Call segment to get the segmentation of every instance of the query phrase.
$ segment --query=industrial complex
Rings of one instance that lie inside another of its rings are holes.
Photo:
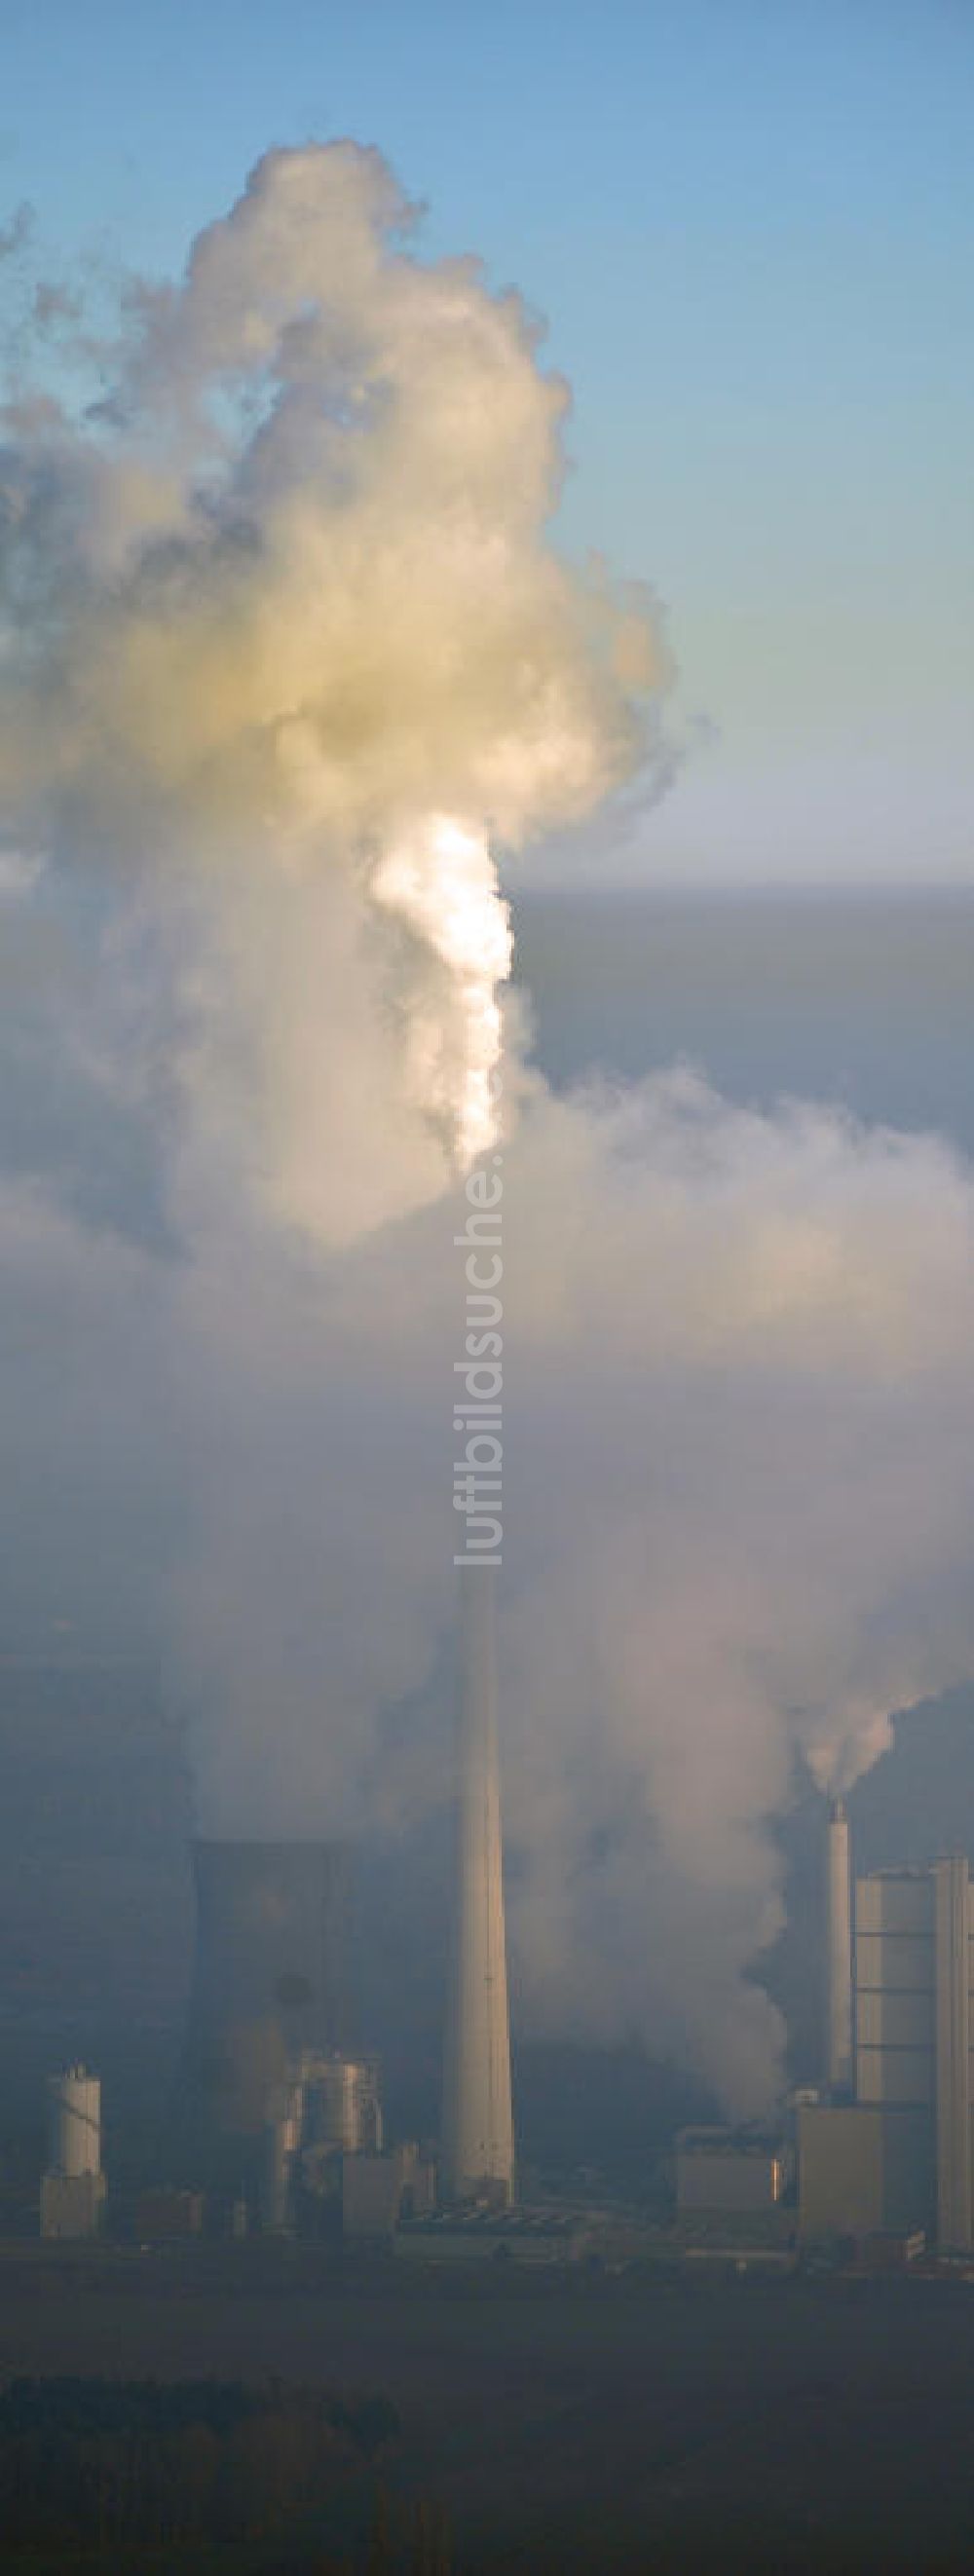
[[[518,2188],[513,2117],[503,1890],[492,1572],[472,1566],[461,1582],[455,1730],[454,1877],[439,2136],[390,2139],[385,2133],[379,2060],[348,2027],[346,1975],[348,1852],[339,1842],[196,1841],[196,1958],[164,2176],[116,2207],[105,2174],[100,2077],[80,2062],[49,2078],[47,2160],[38,2195],[41,2236],[77,2240],[119,2230],[149,2244],[214,2234],[389,2245],[422,2262],[505,2256],[536,2263],[595,2257],[618,2265],[643,2256],[772,2264],[943,2261],[974,2254],[974,2137],[972,2133],[974,1898],[966,1856],[855,1876],[845,1802],[833,1799],[822,1822],[821,2060],[768,2121],[742,2129],[702,2123],[677,2130],[663,2180],[639,2207],[528,2176]]]
[[[883,1871],[860,1878],[855,1886],[854,1937],[846,1949],[841,1914],[829,1916],[838,1954],[831,1963],[830,2015],[840,1977],[852,2001],[854,2042],[850,2081],[799,2101],[798,2116],[799,2223],[805,2237],[876,2233],[930,2237],[944,2253],[968,2251],[972,2245],[971,2051],[973,2034],[974,1907],[968,1859],[953,1855],[925,1869]]]
[[[204,2233],[208,2206],[227,2232],[386,2239],[406,2220],[421,2225],[440,2207],[462,2211],[507,2210],[515,2188],[499,1789],[492,1573],[477,1565],[466,1570],[461,1591],[455,1738],[455,1869],[440,2142],[385,2141],[378,2063],[347,2041],[344,1962],[348,1854],[340,1843],[197,1840],[193,1846],[196,1922],[194,1977],[170,2136],[178,2178],[141,2196],[134,2214],[137,2230],[160,2240]],[[79,2065],[50,2080],[51,2136],[39,2203],[42,2236],[78,2239],[98,2234],[109,2213],[101,2153],[101,2089],[98,2077]]]

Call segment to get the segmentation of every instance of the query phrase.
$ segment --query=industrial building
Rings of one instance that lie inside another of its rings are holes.
[[[482,2207],[420,2216],[400,2227],[394,2238],[394,2254],[407,2262],[459,2266],[510,2262],[548,2269],[566,2265],[592,2255],[598,2248],[600,2238],[590,2222],[568,2212],[518,2210]]]
[[[342,2232],[346,2240],[375,2241],[392,2237],[403,2221],[426,2221],[433,2213],[436,2200],[436,2176],[433,2164],[421,2157],[415,2142],[405,2142],[386,2155],[363,2153],[342,2159]]]
[[[282,2085],[273,2090],[268,2100],[262,2201],[265,2224],[275,2231],[299,2227],[308,2203],[338,2195],[342,2159],[380,2156],[383,2136],[378,2071],[374,2060],[344,2058],[336,2052],[321,2056],[305,2050]]]
[[[134,2213],[134,2231],[137,2242],[149,2244],[162,2244],[201,2237],[203,2232],[205,2209],[202,2193],[184,2189],[156,2189],[141,2193],[136,2201]]]
[[[972,2242],[971,2044],[974,2033],[974,1897],[967,1858],[951,1856],[926,1869],[883,1870],[856,1882],[854,2008],[854,2101],[804,2102],[799,2109],[800,2223],[804,2236],[927,2230],[945,2251],[970,2249]]]
[[[789,2176],[789,2163],[780,2141],[755,2132],[696,2126],[680,2130],[676,2142],[676,2197],[678,2216],[723,2213],[756,2213],[775,2208],[781,2201]]]
[[[926,2112],[885,2110],[877,2106],[807,2102],[798,2111],[800,2233],[806,2238],[849,2236],[860,2240],[880,2233],[900,2236],[933,2226],[934,2186],[931,2125]]]
[[[138,2214],[145,2235],[196,2233],[200,2193],[219,2210],[237,2206],[273,2230],[344,2223],[352,2234],[371,2227],[370,2209],[425,2209],[433,2194],[434,2167],[414,2154],[408,2175],[386,2156],[375,2062],[347,2049],[344,1961],[349,1869],[348,1849],[337,1842],[204,1839],[192,1843],[197,1933],[186,2036],[167,2129],[166,2170],[184,2190],[144,2193]],[[455,1867],[443,2063],[441,2183],[448,2205],[507,2207],[514,2192],[514,2156],[497,1737],[493,1577],[488,1565],[464,1565],[459,1599],[454,1793]],[[45,2233],[87,2233],[98,2224],[106,2189],[99,2158],[100,2096],[97,2081],[76,2067],[62,2080],[61,2122],[88,2125],[88,2147],[53,2145],[41,2196]]]

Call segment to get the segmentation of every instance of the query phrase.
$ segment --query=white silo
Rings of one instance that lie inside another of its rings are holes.
[[[78,2238],[95,2234],[101,2222],[106,2195],[106,2180],[101,2168],[101,2081],[79,2064],[48,2080],[49,2164],[41,2183],[40,2210],[41,2234],[46,2237]]]
[[[456,1844],[454,1914],[444,2064],[442,2139],[445,2190],[457,2201],[483,2196],[508,2201],[513,2191],[514,2163],[497,1737],[493,1577],[487,1565],[464,1566],[461,1579],[455,1787]]]
[[[69,2178],[96,2175],[101,2171],[101,2084],[99,2078],[88,2073],[83,2065],[77,2064],[62,2074],[48,2079],[49,2119],[49,2170]]]
[[[373,2061],[346,2058],[336,2054],[304,2062],[306,2092],[308,2099],[308,2131],[310,2141],[350,2154],[382,2149],[382,2126],[377,2067]]]

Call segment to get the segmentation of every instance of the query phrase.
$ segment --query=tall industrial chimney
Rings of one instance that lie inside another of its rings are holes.
[[[514,2161],[497,1742],[493,1572],[485,1565],[467,1565],[461,1575],[455,1781],[456,1821],[454,1914],[445,2041],[442,2136],[445,2189],[456,2201],[486,2196],[506,2202],[512,2197]]]
[[[848,1817],[844,1800],[838,1796],[830,1804],[828,1829],[826,2065],[829,2088],[836,2093],[852,2094],[853,2084],[851,1885]]]

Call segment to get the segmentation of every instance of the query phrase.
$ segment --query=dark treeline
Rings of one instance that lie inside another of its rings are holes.
[[[167,2384],[72,2378],[13,2381],[0,2395],[0,2527],[4,2570],[11,2564],[127,2566],[175,2552],[178,2566],[235,2564],[240,2544],[277,2542],[325,2529],[336,2506],[374,2472],[381,2453],[399,2430],[394,2408],[379,2395],[345,2398],[273,2381],[262,2387],[205,2380]],[[388,2555],[380,2503],[365,2558],[379,2568]],[[312,2562],[324,2575],[353,2567],[350,2557],[324,2559],[319,2551]],[[439,2576],[438,2562],[427,2553],[429,2576]]]
[[[728,2459],[765,2407],[747,2401],[738,2423],[732,2410],[694,2407],[692,2419],[666,2420],[657,2385],[646,2416],[646,2440],[658,2444],[658,2479],[640,2504],[593,2462],[591,2495],[576,2492],[574,2508],[550,2489],[544,2505],[512,2488],[525,2463],[506,2461],[485,2413],[482,2457],[497,2468],[496,2508],[463,2515],[452,2546],[441,2507],[417,2498],[397,2412],[382,2395],[340,2396],[289,2383],[55,2377],[16,2380],[0,2391],[0,2568],[3,2576],[919,2576],[973,2576],[974,2488],[968,2480],[938,2500],[928,2481],[938,2414],[896,2419],[900,2444],[913,2450],[912,2474],[895,2497],[883,2495],[869,2423],[860,2408],[856,2440],[864,2475],[830,2485],[826,2461],[840,2447],[829,2392],[808,2379],[794,2409],[774,2419],[769,2494],[747,2476],[741,2493],[714,2494],[714,2478],[729,2476]],[[584,2425],[573,2414],[569,2440],[583,2439]]]

